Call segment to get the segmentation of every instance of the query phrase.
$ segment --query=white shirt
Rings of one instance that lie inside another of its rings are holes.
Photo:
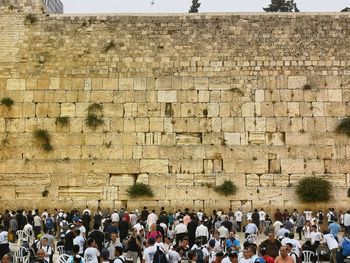
[[[187,231],[187,226],[185,224],[182,223],[178,224],[175,228],[176,235],[177,234],[186,233]]]
[[[119,214],[117,212],[113,212],[111,216],[111,221],[114,222],[119,222],[120,220]]]
[[[8,243],[8,232],[6,231],[2,231],[0,234],[0,244],[4,244]]]
[[[247,220],[252,220],[252,212],[248,212],[246,215]]]
[[[119,256],[119,257],[115,259],[113,263],[121,263],[125,262],[125,257],[123,256]]]
[[[312,211],[304,211],[305,215],[305,218],[307,221],[311,221],[312,217]]]
[[[79,245],[79,253],[77,254],[83,254],[84,250],[84,245],[85,239],[81,236],[76,236],[73,240],[73,244]]]
[[[147,225],[150,226],[154,223],[154,224],[156,223],[158,218],[156,214],[154,213],[150,213],[147,218]]]
[[[218,230],[219,234],[219,237],[222,238],[227,238],[229,234],[229,232],[227,228],[223,226],[221,226]]]
[[[203,253],[203,259],[208,258],[210,254],[209,253],[209,252],[206,247],[202,246],[198,246],[195,244],[194,244],[191,249],[192,250],[194,250],[201,249]]]
[[[202,224],[200,225],[196,228],[195,236],[196,238],[199,237],[203,236],[208,237],[209,234],[208,229],[207,227]]]
[[[203,212],[197,212],[197,216],[200,221],[202,221],[203,217]]]
[[[82,225],[80,228],[79,226],[80,234],[83,238],[84,237],[86,236],[86,228]]]
[[[323,236],[324,241],[327,245],[330,251],[331,250],[339,247],[337,242],[332,234],[327,234]]]
[[[255,234],[259,231],[258,230],[255,224],[251,223],[250,223],[246,226],[245,233],[251,234]]]
[[[311,232],[310,234],[311,242],[313,245],[316,241],[320,241],[321,239],[321,233],[319,232]]]
[[[136,215],[132,213],[129,215],[130,219],[130,224],[132,228],[137,222],[137,218],[138,219]]]
[[[265,221],[266,215],[267,214],[263,211],[259,211],[259,220],[261,221]]]
[[[168,263],[177,263],[181,261],[181,257],[178,252],[175,252],[177,251],[171,249],[171,251],[170,249],[167,255]]]
[[[165,246],[163,242],[156,242],[154,245],[156,248],[159,247],[159,249],[163,251],[164,253],[165,251]]]
[[[281,223],[283,222],[277,221],[275,221],[273,225],[275,233],[277,233],[277,230],[278,232],[283,224]]]
[[[301,245],[299,241],[295,239],[291,239],[286,237],[287,238],[283,238],[281,242],[282,245],[287,245],[285,244],[289,243],[293,245],[292,252],[294,252],[298,255],[300,255],[300,251]]]
[[[33,232],[33,228],[32,225],[31,226],[28,222],[24,227],[23,230],[26,235],[29,236],[29,234]]]
[[[40,226],[41,228],[42,224],[42,220],[40,216],[36,215],[34,218],[34,225],[35,227],[39,227]]]
[[[144,228],[140,223],[138,223],[134,225],[133,228],[137,229],[139,235],[141,229],[145,229]]]
[[[236,211],[234,215],[235,217],[235,221],[237,222],[241,222],[242,220],[242,212],[238,210],[239,211]]]
[[[350,226],[350,214],[349,213],[345,213],[344,216],[344,226]]]
[[[84,254],[84,258],[86,263],[99,263],[98,258],[100,255],[99,250],[98,252],[97,248],[93,247],[89,247],[85,250]]]
[[[302,230],[303,230],[305,238],[308,239],[310,238],[310,232],[311,234],[310,230],[310,226],[305,225]]]
[[[151,246],[144,249],[143,256],[143,260],[145,260],[145,263],[153,263],[153,259],[156,252],[156,248],[155,246]]]

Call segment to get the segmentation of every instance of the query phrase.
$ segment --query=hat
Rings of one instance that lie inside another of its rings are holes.
[[[73,228],[76,226],[73,224],[72,224],[68,227]]]
[[[66,235],[62,233],[60,236],[62,238],[66,237],[64,236]]]
[[[179,222],[183,222],[183,219],[179,219]]]
[[[76,220],[79,222],[82,222],[82,220],[80,219]]]
[[[216,253],[216,257],[223,257],[224,256],[224,252],[222,251],[220,251]]]

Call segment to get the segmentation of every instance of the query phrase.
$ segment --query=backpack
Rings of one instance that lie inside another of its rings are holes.
[[[199,263],[203,263],[204,261],[204,254],[202,250],[202,247],[195,249],[195,250],[197,257],[197,261],[195,262]]]
[[[291,252],[290,255],[290,256],[295,255],[296,259],[296,263],[302,263],[302,261],[301,257],[296,254],[295,252]]]
[[[157,246],[157,250],[154,255],[153,259],[153,263],[168,263],[165,253]]]
[[[342,245],[342,250],[341,252],[342,256],[346,257],[349,256],[350,256],[350,241],[348,240],[344,240],[343,244]]]

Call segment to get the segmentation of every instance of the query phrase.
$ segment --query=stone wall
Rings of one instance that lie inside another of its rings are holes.
[[[116,15],[75,16],[34,14],[38,20],[32,23],[27,14],[4,8],[0,16],[0,98],[11,97],[15,102],[11,109],[0,106],[0,134],[1,140],[0,163],[0,207],[84,207],[119,207],[164,206],[171,209],[189,207],[206,209],[236,207],[294,208],[328,206],[344,207],[348,201],[347,190],[349,183],[349,138],[334,132],[338,121],[349,114],[350,80],[350,14],[242,14]],[[300,203],[294,193],[296,183],[301,178],[313,175],[329,179],[335,187],[334,196],[336,203],[312,205]],[[131,200],[125,190],[136,181],[148,184],[154,189],[155,198]],[[87,108],[93,103],[102,103],[104,125],[93,130],[86,126]],[[222,183],[226,179],[231,179],[238,187],[238,194],[228,197],[219,195],[206,185]],[[46,129],[50,134],[54,150],[48,153],[42,150],[38,141],[33,138],[33,131],[39,128]],[[70,126],[62,127],[56,123],[56,117],[70,116]],[[49,192],[47,197],[42,196],[44,189]]]

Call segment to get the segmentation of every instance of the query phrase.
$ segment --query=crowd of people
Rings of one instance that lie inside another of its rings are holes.
[[[0,258],[3,263],[10,263],[12,255],[9,244],[14,243],[20,238],[21,247],[25,248],[31,261],[43,263],[53,263],[54,253],[70,255],[68,263],[127,263],[176,263],[182,261],[198,263],[300,263],[304,258],[304,251],[310,251],[317,255],[328,254],[331,263],[343,263],[350,254],[350,211],[344,213],[331,208],[327,211],[299,211],[277,210],[269,216],[263,209],[257,209],[244,213],[239,209],[232,211],[215,210],[209,215],[200,210],[196,211],[188,209],[170,213],[163,208],[149,211],[145,206],[141,211],[135,210],[129,212],[122,208],[117,210],[92,211],[87,207],[82,212],[77,209],[70,211],[57,210],[11,211],[7,210],[0,216]],[[316,262],[316,255],[310,259]]]

